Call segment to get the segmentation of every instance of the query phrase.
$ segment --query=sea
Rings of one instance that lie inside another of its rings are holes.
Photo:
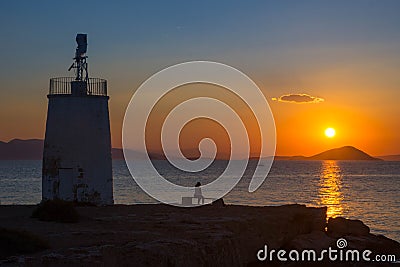
[[[269,174],[264,182],[258,190],[252,193],[248,193],[248,185],[258,161],[250,161],[247,170],[236,187],[223,198],[225,203],[255,206],[280,205],[297,203],[315,207],[322,206],[328,206],[327,215],[331,217],[343,217],[361,220],[371,228],[371,232],[375,234],[381,234],[400,242],[400,162],[380,161],[274,161]],[[0,201],[2,205],[27,204],[38,204],[41,199],[41,179],[42,161],[19,160],[17,161],[0,161]],[[157,203],[154,199],[147,195],[134,181],[126,165],[124,160],[113,160],[114,200],[116,204]],[[197,173],[189,173],[178,170],[166,160],[152,161],[157,170],[168,180],[174,183],[187,186],[193,186],[199,180],[203,185],[217,178],[227,166],[227,161],[216,160],[207,169]]]

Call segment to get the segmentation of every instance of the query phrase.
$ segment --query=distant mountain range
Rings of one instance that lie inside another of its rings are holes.
[[[400,161],[400,155],[387,155],[385,156],[381,156],[377,157],[379,158],[386,161]]]
[[[275,160],[377,160],[400,161],[400,155],[392,155],[373,157],[362,151],[352,146],[344,146],[344,147],[332,149],[309,157],[301,156],[275,156]],[[8,142],[0,142],[0,160],[42,160],[43,147],[44,141],[39,139],[32,139],[26,140],[14,139]],[[113,159],[123,159],[123,153],[121,148],[112,148],[112,155]],[[160,153],[154,153],[150,153],[150,158],[155,159],[165,159],[164,155]],[[132,151],[132,153],[135,158],[144,158],[144,156],[141,152]],[[194,154],[192,153],[186,153],[184,154]]]
[[[43,140],[37,139],[23,140],[17,139],[13,139],[7,143],[0,141],[0,160],[17,160],[21,159],[28,160],[33,160],[42,159],[43,145]]]
[[[0,160],[41,160],[43,154],[44,140],[38,139],[32,139],[24,140],[18,139],[14,139],[8,142],[0,142]],[[123,159],[123,154],[122,149],[112,148],[112,154],[113,158],[118,159]]]

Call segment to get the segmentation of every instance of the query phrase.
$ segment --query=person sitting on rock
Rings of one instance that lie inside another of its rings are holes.
[[[201,200],[202,204],[204,204],[204,196],[202,195],[201,184],[200,182],[197,182],[195,186],[195,189],[194,198],[197,198],[198,199],[198,203],[199,205]]]

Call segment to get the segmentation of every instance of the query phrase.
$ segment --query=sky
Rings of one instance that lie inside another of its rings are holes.
[[[276,122],[278,155],[312,155],[327,149],[348,145],[354,146],[373,155],[400,154],[399,130],[400,66],[400,1],[359,1],[129,1],[111,2],[105,1],[0,1],[0,89],[0,140],[44,138],[49,78],[53,77],[68,76],[67,68],[71,65],[76,46],[75,34],[88,33],[88,57],[90,76],[108,79],[112,143],[113,147],[121,147],[121,132],[124,113],[131,97],[140,84],[155,73],[171,65],[192,60],[210,60],[230,65],[244,72],[259,86],[269,103]],[[331,138],[324,137],[324,130],[328,127],[336,128],[336,136]]]

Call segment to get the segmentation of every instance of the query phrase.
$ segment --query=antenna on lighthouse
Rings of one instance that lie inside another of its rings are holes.
[[[77,34],[76,38],[77,46],[73,63],[69,70],[74,69],[75,73],[74,77],[56,77],[50,79],[48,99],[48,114],[46,122],[46,130],[43,153],[42,184],[42,201],[59,199],[67,201],[105,205],[113,204],[113,185],[111,147],[111,140],[107,88],[107,83],[106,79],[88,77],[87,59],[86,55],[87,49],[87,34]]]
[[[75,60],[68,70],[69,72],[72,68],[76,69],[75,72],[75,80],[78,81],[87,81],[88,79],[88,65],[86,61],[87,57],[86,55],[87,49],[87,34],[77,34],[76,38],[77,46],[74,59]]]

